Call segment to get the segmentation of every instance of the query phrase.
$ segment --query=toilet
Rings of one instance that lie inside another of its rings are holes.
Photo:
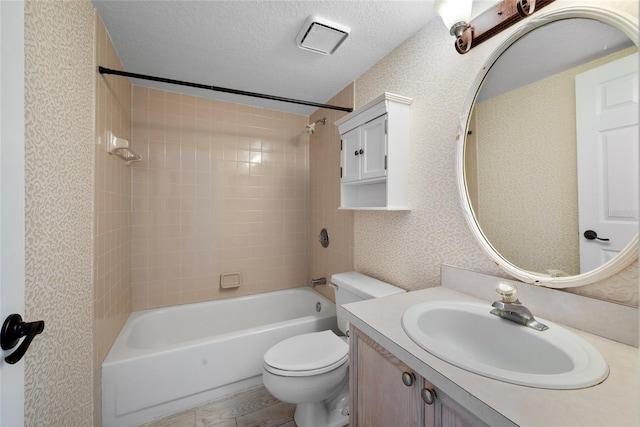
[[[339,427],[349,424],[349,380],[348,376],[349,358],[348,338],[340,336],[329,330],[290,337],[276,344],[265,353],[263,367],[263,384],[274,397],[284,402],[296,404],[294,419],[298,427]],[[348,272],[333,275],[330,281],[335,290],[338,328],[344,334],[348,334],[348,324],[343,304],[377,298],[405,292],[404,290],[389,284],[356,272]]]

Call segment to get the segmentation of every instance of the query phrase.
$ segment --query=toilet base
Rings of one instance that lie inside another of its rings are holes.
[[[294,421],[298,427],[342,427],[349,424],[349,389],[348,376],[343,381],[340,388],[329,398],[325,401],[309,403],[302,403],[297,405],[294,416]]]
[[[317,402],[315,403],[305,403],[297,405],[294,416],[294,421],[298,427],[342,427],[348,425],[349,421],[348,408],[335,408],[328,412],[323,402]]]

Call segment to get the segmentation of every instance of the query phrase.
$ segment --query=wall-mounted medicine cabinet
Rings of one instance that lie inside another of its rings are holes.
[[[341,209],[378,210],[408,210],[408,151],[409,129],[409,109],[412,99],[386,92],[377,98],[335,122],[341,136]]]

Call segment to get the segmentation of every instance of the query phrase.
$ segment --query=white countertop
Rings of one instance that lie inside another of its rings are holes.
[[[526,387],[503,382],[478,375],[452,365],[432,355],[414,343],[404,331],[401,325],[401,318],[405,310],[415,304],[428,301],[448,300],[486,302],[489,309],[489,302],[443,287],[437,287],[344,305],[351,323],[375,340],[446,394],[457,401],[490,426],[508,425],[537,426],[640,426],[639,352],[637,348],[581,331],[567,327],[599,350],[610,366],[610,375],[603,383],[589,388],[574,390],[550,390]]]

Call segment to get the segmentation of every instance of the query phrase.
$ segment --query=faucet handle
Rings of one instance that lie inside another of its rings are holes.
[[[501,297],[503,302],[508,303],[512,303],[517,302],[518,298],[517,292],[517,288],[513,285],[505,282],[499,282],[495,290]]]

